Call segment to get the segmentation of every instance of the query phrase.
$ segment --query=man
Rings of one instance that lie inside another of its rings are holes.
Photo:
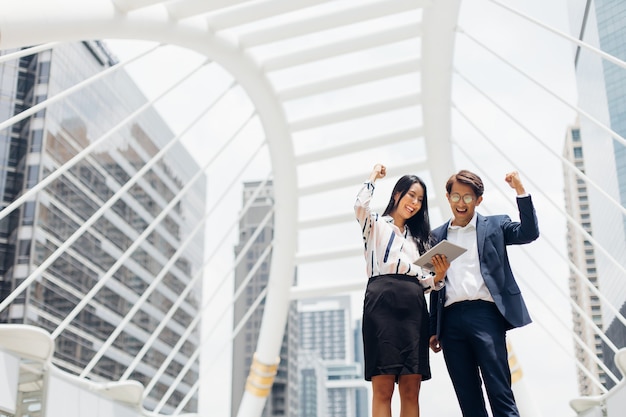
[[[447,196],[453,215],[452,219],[432,232],[434,243],[446,239],[467,249],[465,253],[452,262],[445,279],[445,286],[439,291],[431,293],[430,306],[430,347],[435,352],[443,351],[445,362],[464,417],[488,417],[481,386],[483,379],[493,417],[520,417],[511,388],[511,378],[506,345],[506,330],[523,326],[531,322],[525,303],[511,270],[507,254],[506,245],[530,243],[539,237],[537,218],[531,198],[526,192],[517,172],[508,173],[504,180],[516,191],[520,222],[513,222],[508,215],[483,216],[474,211],[483,199],[484,186],[479,176],[467,170],[463,170],[451,176],[446,185]]]

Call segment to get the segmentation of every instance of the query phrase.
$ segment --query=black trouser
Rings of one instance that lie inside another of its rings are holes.
[[[506,342],[506,323],[494,303],[485,301],[464,301],[445,307],[440,338],[446,364],[464,417],[488,417],[481,385],[483,379],[491,408],[494,417],[520,417],[511,387],[511,379]]]

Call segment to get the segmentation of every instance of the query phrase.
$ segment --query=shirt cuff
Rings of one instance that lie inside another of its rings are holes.
[[[429,275],[424,276],[421,281],[421,282],[425,289],[437,291],[441,289],[445,286],[445,280],[441,280],[440,282],[436,284],[433,276],[429,274]]]
[[[523,194],[515,196],[518,198],[522,198],[530,196],[530,194],[529,193],[525,193]]]

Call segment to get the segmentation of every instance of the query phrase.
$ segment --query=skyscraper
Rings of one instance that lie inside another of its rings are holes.
[[[191,322],[199,313],[200,283],[193,286],[194,291],[184,291],[203,263],[204,235],[190,233],[204,214],[206,183],[204,175],[198,176],[189,193],[179,194],[200,168],[181,144],[174,146],[124,193],[114,197],[174,135],[158,113],[150,108],[126,123],[121,123],[126,116],[146,102],[146,98],[127,73],[119,69],[0,132],[0,195],[3,208],[104,136],[108,139],[0,222],[0,299],[4,300],[45,261],[55,259],[0,315],[2,322],[31,324],[47,330],[55,337],[56,347],[53,364],[71,373],[79,374],[90,368],[85,376],[93,380],[115,381],[125,375],[150,387],[143,405],[150,410],[162,400],[181,370],[188,364],[199,343],[199,332],[194,330],[160,377],[158,371]],[[0,64],[0,116],[5,120],[112,67],[117,61],[102,42],[90,41],[56,45],[48,50]],[[196,359],[161,410],[170,413],[182,400],[198,378],[199,367]],[[107,350],[100,351],[101,347],[158,276],[162,278]],[[178,308],[132,370],[129,366],[179,298],[183,297]],[[195,395],[184,410],[191,411],[198,409]],[[113,197],[116,203],[98,215],[98,210]],[[89,219],[96,219],[88,229],[79,230]],[[194,242],[181,251],[177,251],[188,240]],[[83,308],[76,308],[85,298],[90,300]],[[165,268],[172,258],[177,262]],[[149,226],[154,228],[142,238]],[[66,318],[76,312],[72,321]]]
[[[240,219],[239,242],[235,249],[235,253],[240,260],[235,269],[235,292],[243,285],[245,289],[234,303],[234,325],[236,329],[242,320],[247,320],[233,341],[231,407],[232,417],[237,415],[259,335],[264,309],[264,300],[260,300],[269,280],[271,246],[273,235],[273,189],[271,181],[265,184],[253,181],[244,183],[243,198],[243,206],[251,203],[249,208]],[[271,392],[266,401],[263,417],[285,416],[290,417],[298,417],[297,368],[297,314],[296,303],[292,302],[289,309],[287,323],[282,344],[278,369]]]
[[[568,224],[567,229],[568,255],[571,261],[577,267],[571,269],[569,282],[570,294],[578,308],[573,311],[573,329],[576,335],[580,338],[582,345],[576,343],[574,351],[577,359],[583,364],[585,368],[605,384],[607,375],[598,364],[594,362],[594,357],[602,360],[603,356],[601,336],[595,331],[594,324],[599,330],[603,330],[603,325],[600,300],[591,287],[598,289],[598,277],[594,247],[585,234],[593,235],[593,229],[591,221],[588,188],[585,182],[567,169],[564,169],[565,199],[566,210],[578,225]],[[577,124],[569,129],[565,139],[563,154],[568,161],[581,171],[585,171],[584,157],[580,129]],[[599,388],[590,381],[585,372],[579,369],[578,374],[579,391],[586,395],[600,394]]]
[[[367,409],[363,407],[363,397],[367,397],[366,389],[364,383],[361,363],[355,361],[355,341],[351,316],[351,303],[349,295],[323,297],[299,300],[299,347],[301,352],[313,352],[318,354],[325,366],[327,407],[320,415],[331,417],[338,417],[367,416]],[[301,391],[305,388],[301,384]],[[324,376],[319,374],[318,379]]]
[[[608,193],[610,199],[594,187],[586,186],[582,192],[586,195],[586,201],[579,201],[586,208],[579,211],[589,217],[580,219],[593,230],[593,238],[605,250],[599,251],[589,239],[570,243],[570,248],[578,248],[577,254],[584,252],[584,261],[591,266],[593,273],[588,272],[585,265],[579,265],[579,269],[584,271],[606,297],[608,301],[598,304],[593,295],[577,293],[578,287],[573,288],[573,296],[583,308],[592,308],[592,321],[601,318],[600,328],[617,348],[626,346],[626,326],[616,318],[616,310],[624,312],[626,308],[626,279],[623,265],[626,265],[626,219],[619,205],[626,206],[626,147],[598,124],[608,126],[621,137],[626,136],[626,74],[623,69],[587,48],[577,46],[574,53],[579,105],[591,118],[581,115],[578,126],[571,132],[572,138],[579,135],[579,143],[574,144],[572,150],[582,155],[586,175]],[[621,59],[626,58],[626,3],[620,0],[568,0],[572,36]],[[614,351],[604,339],[599,347],[603,363],[619,376],[613,361]],[[565,189],[571,203],[577,194],[581,197],[578,181],[568,180],[572,188]],[[591,385],[581,375],[580,387],[583,395],[593,393],[585,390]],[[612,379],[604,379],[603,383],[609,388],[613,385]],[[569,209],[577,210],[574,203]],[[592,367],[591,372],[596,374],[597,370]]]

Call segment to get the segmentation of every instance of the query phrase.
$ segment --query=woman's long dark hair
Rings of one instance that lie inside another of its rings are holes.
[[[430,231],[431,231],[428,212],[428,202],[427,189],[425,183],[418,177],[414,175],[403,175],[397,182],[393,189],[389,203],[384,211],[383,215],[390,215],[398,207],[394,196],[399,194],[398,203],[404,197],[414,183],[420,184],[424,192],[422,204],[420,209],[417,213],[407,220],[406,224],[415,240],[420,254],[424,253],[430,246]]]

